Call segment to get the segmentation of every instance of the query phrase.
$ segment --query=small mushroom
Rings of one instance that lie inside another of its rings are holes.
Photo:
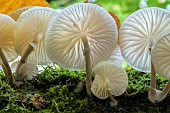
[[[52,7],[45,1],[47,0],[25,0],[27,1],[23,0],[7,0],[9,1],[5,0],[0,0],[0,13],[7,14],[9,14],[18,9],[23,7],[30,6],[39,6],[48,7]]]
[[[170,34],[169,34],[167,35],[166,35],[162,37],[159,37],[161,38],[157,41],[158,42],[154,44],[153,49],[151,55],[152,60],[156,73],[160,74],[159,75],[164,77],[168,79],[169,80],[166,86],[162,91],[156,90],[156,95],[149,98],[153,103],[162,101],[166,96],[168,93],[170,89],[170,65],[169,67],[170,61]]]
[[[2,65],[2,67],[5,73],[7,79],[7,83],[12,84],[14,83],[14,80],[9,64],[7,63],[13,60],[17,57],[17,54],[14,47],[14,35],[13,35],[15,22],[12,18],[6,15],[2,14],[0,14],[0,65]]]
[[[117,44],[118,36],[118,31],[117,26],[115,21],[109,14],[108,12],[101,7],[97,5],[88,3],[78,3],[80,4],[75,4],[68,7],[64,9],[61,13],[56,16],[49,28],[47,32],[45,40],[46,42],[46,50],[50,59],[55,63],[61,67],[73,70],[86,70],[87,75],[86,76],[86,86],[87,92],[90,96],[91,94],[91,89],[90,91],[92,81],[91,78],[91,65],[93,68],[93,66],[102,61],[109,59],[109,58]]]
[[[23,75],[22,77],[24,78],[20,78],[18,79],[32,80],[34,76],[35,78],[38,74],[38,66],[37,68],[36,64],[30,63],[26,63],[22,65],[19,70],[19,73]]]
[[[33,7],[34,6],[26,6],[28,7],[23,7],[16,10],[9,14],[9,16],[15,20],[16,22],[17,20],[22,13],[27,10]]]
[[[91,91],[92,89],[93,94],[97,97],[101,99],[107,99],[105,98],[110,97],[112,101],[112,104],[115,105],[117,104],[116,100],[111,95],[118,96],[124,93],[128,85],[128,78],[126,73],[124,69],[118,64],[115,62],[105,61],[97,64],[93,69],[93,70],[95,73],[95,78],[92,84]]]
[[[58,13],[54,10],[50,8],[42,7],[34,7],[22,13],[20,17],[19,17],[15,26],[15,31],[14,29],[15,36],[15,40],[14,40],[17,53],[22,56],[17,68],[16,71],[16,79],[19,78],[23,78],[21,77],[17,77],[18,76],[23,76],[19,74],[19,69],[23,64],[27,62],[31,62],[36,64],[38,65],[42,65],[51,63],[51,62],[46,53],[45,48],[44,40],[46,32],[50,24],[53,19]]]
[[[21,58],[20,56],[18,57],[14,60],[15,61],[9,62],[9,64],[13,73],[15,73],[17,67]],[[48,67],[46,66],[48,65],[36,65],[38,68],[38,74],[40,74],[43,70],[44,72],[44,68]],[[48,66],[55,66],[51,64],[49,65]],[[56,67],[58,66],[56,65],[55,65]]]
[[[122,54],[127,63],[133,68],[143,72],[151,72],[150,89],[149,97],[155,95],[156,83],[155,69],[151,61],[151,54],[153,46],[154,43],[162,36],[166,34],[170,31],[170,12],[166,10],[159,8],[147,8],[139,10],[133,13],[125,20],[121,26],[120,31],[120,46]]]

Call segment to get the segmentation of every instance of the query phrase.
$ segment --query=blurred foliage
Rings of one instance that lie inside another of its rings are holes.
[[[110,11],[117,15],[119,18],[121,22],[121,23],[132,13],[139,9],[140,9],[139,6],[140,1],[146,1],[144,0],[96,0],[95,4],[99,4],[108,11]],[[50,0],[50,4],[53,8],[57,9],[55,8],[64,8],[72,4],[79,3],[81,3],[85,1],[83,0],[52,0],[51,2]],[[170,4],[170,0],[146,0],[147,2],[147,7],[155,7],[166,8],[166,5],[169,4]]]

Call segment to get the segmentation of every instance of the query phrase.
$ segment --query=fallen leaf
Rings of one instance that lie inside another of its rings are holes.
[[[6,14],[10,14],[10,13],[19,8],[29,6],[39,6],[50,7],[50,5],[45,1],[47,0],[0,0],[0,13]]]
[[[111,12],[108,12],[114,19],[116,22],[118,30],[119,32],[120,26],[121,26],[120,21],[116,15]],[[120,38],[118,36],[118,45],[120,45]]]

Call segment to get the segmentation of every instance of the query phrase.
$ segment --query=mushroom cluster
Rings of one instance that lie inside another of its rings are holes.
[[[50,6],[45,2],[38,6],[33,3],[30,5],[23,5],[22,0],[19,3],[22,7],[13,7],[14,11],[6,11],[1,8],[0,11],[10,15],[0,14],[0,64],[2,67],[7,78],[7,82],[10,84],[14,84],[14,79],[20,81],[25,79],[30,80],[37,75],[38,72],[37,65],[44,65],[54,63],[61,67],[71,70],[86,70],[86,88],[87,92],[90,96],[93,94],[100,99],[104,99],[110,97],[112,101],[111,105],[117,105],[117,102],[112,95],[117,96],[123,94],[127,87],[128,83],[128,78],[126,73],[122,66],[124,58],[130,67],[143,72],[151,72],[150,87],[148,97],[151,102],[154,103],[162,101],[166,96],[170,89],[170,79],[162,91],[156,89],[156,73],[168,79],[170,78],[170,32],[170,12],[160,8],[147,8],[139,10],[133,13],[120,25],[116,16],[112,13],[108,13],[105,9],[98,5],[89,3],[85,0],[85,3],[80,3],[72,5],[64,9],[59,11],[49,8]],[[12,61],[17,58],[19,55],[21,58],[17,64],[15,75],[15,79],[13,76],[8,62]],[[94,81],[92,81],[92,72],[94,72]],[[39,7],[41,6],[47,6],[45,7]],[[4,1],[2,0],[0,4]]]
[[[120,24],[117,17],[113,13],[108,13],[105,9],[98,5],[89,3],[88,2],[75,4],[68,7],[63,10],[55,10],[49,7],[49,6],[44,0],[39,4],[36,2],[39,0],[33,2],[27,1],[30,5],[25,4],[24,0],[20,0],[16,6],[14,4],[11,9],[15,11],[7,10],[3,6],[0,10],[0,12],[5,13],[0,15],[0,62],[7,78],[8,84],[16,84],[17,86],[25,80],[30,80],[38,74],[38,70],[37,65],[44,65],[54,63],[61,67],[72,70],[86,70],[86,88],[87,92],[90,96],[93,94],[99,98],[104,99],[110,97],[112,101],[111,104],[113,105],[117,105],[117,101],[113,97],[112,95],[117,96],[121,95],[125,91],[127,87],[128,81],[127,75],[125,71],[122,67],[123,58],[121,54],[119,45],[118,44],[118,36],[119,32]],[[8,63],[8,62],[12,61],[17,61],[12,64],[11,69]],[[95,72],[95,78],[93,82],[91,72]],[[13,69],[15,72],[15,79],[12,73]],[[0,4],[4,1],[2,0]],[[9,14],[8,16],[4,14]],[[40,7],[45,6],[47,7]]]
[[[100,99],[104,99],[108,97],[112,100],[111,107],[117,105],[117,101],[114,99],[112,95],[117,96],[121,95],[126,90],[128,83],[128,79],[127,75],[125,71],[122,67],[123,58],[121,54],[119,45],[118,44],[118,33],[120,25],[117,18],[113,13],[109,13],[100,6],[95,4],[85,3],[79,3],[70,6],[61,11],[58,15],[57,14],[48,29],[45,38],[46,51],[48,56],[54,64],[55,63],[61,67],[72,70],[86,70],[86,91],[91,97],[92,93]],[[92,70],[95,74],[95,78],[92,83],[92,75],[91,77]]]
[[[14,3],[13,0],[9,0],[6,4],[6,0],[1,0],[0,3],[0,8],[1,6],[0,12],[4,14],[0,14],[0,64],[2,67],[4,71],[5,75],[7,79],[7,83],[12,84],[16,84],[15,80],[32,79],[32,77],[37,75],[37,69],[36,65],[43,62],[36,61],[35,63],[36,58],[42,60],[46,63],[48,63],[43,59],[47,56],[45,52],[43,40],[47,29],[50,23],[53,18],[57,13],[55,10],[51,9],[49,4],[44,0],[40,2],[41,1],[35,0],[37,1],[32,1],[28,0],[26,3],[24,0],[16,0]],[[15,73],[15,79],[13,75],[9,63],[9,62],[14,61],[18,57],[16,56],[21,56],[21,59],[19,63],[14,63],[14,68],[16,64],[18,66]],[[43,32],[41,34],[42,38],[39,38],[38,40],[31,38],[34,36],[40,37],[39,32]],[[31,58],[35,61],[29,59],[31,59],[30,56],[37,56],[37,57]],[[40,53],[38,52],[40,52],[45,54],[38,54]],[[14,5],[8,5],[12,3]],[[38,6],[44,6],[42,7],[36,7]],[[31,55],[32,52],[35,55]],[[41,57],[42,58],[38,57],[40,55]],[[31,35],[31,31],[33,31],[32,33]],[[5,1],[5,6],[4,4]],[[8,15],[5,14],[10,14]],[[39,48],[41,47],[42,49]]]
[[[156,75],[155,77],[156,72],[161,75],[166,76],[169,80],[168,73],[168,68],[165,68],[165,63],[165,62],[168,63],[168,57],[166,52],[167,48],[163,47],[163,45],[167,46],[168,41],[168,39],[166,43],[166,38],[162,37],[166,37],[170,30],[170,12],[166,10],[159,8],[146,8],[137,11],[133,13],[125,20],[121,26],[120,31],[120,45],[122,54],[124,58],[131,67],[140,71],[145,72],[151,72],[150,88],[149,95],[149,100],[154,103],[156,102],[160,102],[165,96],[170,88],[169,86],[169,82],[165,89],[165,90],[162,91],[156,90]],[[160,68],[161,67],[159,66],[164,67],[164,68]],[[158,40],[162,40],[163,41],[158,41]],[[167,58],[164,57],[166,56]]]
[[[47,32],[45,40],[46,48],[47,53],[52,62],[62,67],[73,70],[86,70],[86,86],[87,92],[90,96],[92,94],[91,89],[92,80],[91,75],[91,67],[93,67],[98,63],[102,61],[108,60],[117,44],[118,38],[118,31],[117,26],[115,21],[109,13],[101,7],[99,5],[87,3],[79,3],[70,6],[66,8],[60,13],[56,16],[49,28]]]
[[[108,12],[99,5],[88,3],[87,0],[83,3],[78,3],[70,6],[62,10],[53,10],[45,0],[40,1],[38,0],[34,1],[28,0],[26,2],[23,0],[17,0],[13,6],[14,7],[9,8],[3,5],[4,0],[0,0],[0,13],[5,13],[0,15],[0,64],[3,69],[9,84],[14,84],[16,79],[17,81],[30,80],[38,74],[38,70],[37,65],[44,65],[54,63],[61,67],[71,70],[86,70],[86,89],[89,96],[93,94],[100,99],[104,99],[108,97],[112,100],[111,105],[117,105],[117,102],[112,95],[117,96],[123,94],[127,87],[128,83],[128,78],[126,72],[121,66],[124,60],[134,69],[144,72],[151,72],[150,89],[148,97],[151,102],[153,103],[162,101],[166,96],[170,89],[170,79],[165,88],[161,91],[156,89],[156,73],[168,79],[170,78],[170,49],[170,12],[160,8],[147,8],[139,10],[131,14],[121,25],[116,16],[112,13]],[[18,62],[15,62],[11,67],[14,67],[15,71],[15,79],[12,73],[9,62],[17,58],[17,56],[21,57]],[[94,72],[95,77],[93,82],[91,72]],[[7,6],[14,2],[11,0]]]

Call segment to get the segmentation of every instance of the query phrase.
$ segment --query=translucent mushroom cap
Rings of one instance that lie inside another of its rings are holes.
[[[35,64],[31,63],[27,63],[23,64],[19,70],[19,73],[24,76],[21,76],[25,78],[24,79],[28,80],[32,80],[34,76],[35,78],[38,74],[38,68]]]
[[[170,78],[170,34],[166,35],[160,38],[154,46],[151,54],[152,61],[156,72],[161,76],[162,76],[168,79]]]
[[[121,53],[119,45],[117,45],[113,52],[108,61],[115,62],[120,65],[122,65],[124,60],[124,59]]]
[[[16,22],[17,20],[22,13],[27,10],[33,7],[31,6],[26,6],[28,7],[23,7],[16,10],[9,14],[9,16],[15,20]]]
[[[164,35],[170,31],[170,12],[169,12],[166,10],[159,8],[145,8],[147,9],[142,9],[131,14],[123,23],[120,29],[120,46],[122,54],[124,58],[130,66],[140,71],[146,72],[150,72],[151,68],[150,66],[151,62],[151,59],[150,50],[155,42],[158,38]]]
[[[44,38],[47,30],[54,16],[58,14],[56,11],[50,8],[40,7],[34,7],[22,13],[20,17],[19,17],[15,26],[15,47],[18,54],[22,56],[25,52],[28,47],[29,44],[34,47],[35,51],[31,52],[31,53],[28,58],[28,61],[31,62],[42,65],[45,64],[51,63],[51,62],[46,53],[45,49]]]
[[[4,54],[8,62],[12,61],[13,60],[17,57],[17,54],[14,47],[14,34],[13,36],[14,31],[13,28],[14,30],[15,21],[10,17],[6,15],[2,14],[0,14],[0,49],[2,49],[2,51]],[[0,65],[2,65],[2,62],[0,57]]]
[[[45,40],[46,42],[46,50],[50,59],[55,63],[60,66],[68,69],[75,70],[84,70],[85,68],[85,58],[83,54],[84,52],[84,46],[82,41],[84,37],[87,38],[87,41],[89,45],[91,65],[93,66],[100,62],[101,61],[108,60],[113,51],[117,44],[118,36],[118,31],[116,23],[114,19],[101,7],[97,5],[88,3],[78,3],[80,4],[75,4],[68,7],[64,9],[61,13],[56,16],[48,30],[47,33]]]
[[[109,90],[111,94],[115,96],[118,96],[124,93],[128,85],[128,78],[126,73],[124,69],[119,65],[115,63],[112,63],[108,61],[104,61],[97,64],[93,69],[93,70],[95,73],[95,78],[92,84],[91,90],[95,96],[101,99],[105,99],[106,98],[109,96],[108,92]]]

